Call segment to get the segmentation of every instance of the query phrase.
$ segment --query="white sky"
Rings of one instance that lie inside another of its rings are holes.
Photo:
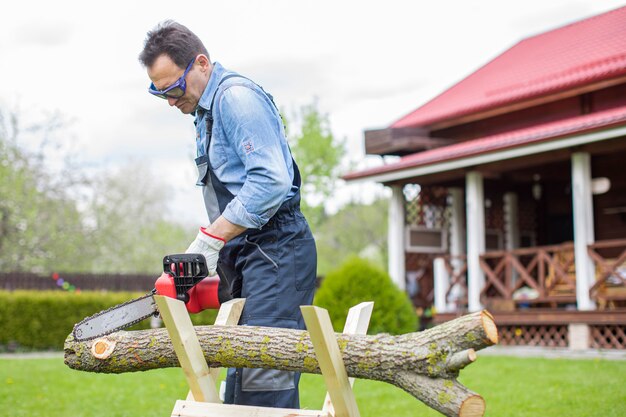
[[[317,97],[319,110],[329,114],[334,135],[347,140],[349,156],[362,167],[379,161],[363,158],[363,129],[384,127],[440,93],[523,38],[625,5],[625,0],[528,0],[352,1],[330,0],[124,1],[25,1],[5,1],[0,7],[0,108],[18,110],[25,123],[38,121],[59,110],[71,122],[65,130],[68,140],[80,151],[82,160],[93,168],[112,169],[130,159],[164,173],[161,181],[175,188],[176,213],[189,224],[206,223],[206,217],[195,181],[193,120],[147,94],[148,79],[137,59],[147,31],[164,19],[173,19],[187,26],[203,40],[212,59],[255,80],[271,93],[287,115]],[[361,184],[342,188],[335,201],[345,201],[350,195],[363,201],[365,195],[381,189]]]

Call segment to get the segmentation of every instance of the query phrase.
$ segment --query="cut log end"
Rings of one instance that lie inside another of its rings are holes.
[[[499,339],[497,327],[493,317],[488,311],[484,310],[481,315],[481,319],[483,328],[489,342],[493,345],[497,344]]]
[[[459,417],[482,417],[485,412],[485,402],[483,398],[479,395],[473,395],[468,398],[461,404],[459,412]]]
[[[91,347],[91,352],[94,357],[101,360],[106,359],[111,355],[115,348],[116,342],[105,338],[101,339],[98,339],[94,341]]]
[[[465,367],[475,361],[477,357],[476,353],[474,349],[469,349],[464,351],[458,352],[452,355],[447,362],[447,366],[449,370],[457,372]]]

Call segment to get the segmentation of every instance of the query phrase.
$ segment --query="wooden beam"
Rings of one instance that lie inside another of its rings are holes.
[[[420,128],[385,128],[387,129],[367,130],[364,133],[364,137],[365,149],[367,154],[385,155],[405,155],[438,147],[449,145],[456,141],[450,139],[430,137],[427,130]]]
[[[233,299],[222,304],[218,312],[214,325],[237,325],[239,321],[245,303],[245,299]],[[221,368],[210,368],[210,374],[214,381],[217,381]],[[191,401],[195,400],[192,392],[190,389],[186,399]]]
[[[364,302],[355,306],[350,309],[346,321],[343,332],[345,334],[358,334],[365,335],[367,332],[374,304],[373,302]],[[335,412],[329,392],[327,393],[322,410],[334,416]],[[354,385],[355,378],[350,377],[349,381],[350,387]]]
[[[210,372],[191,320],[183,302],[169,297],[155,295],[154,298],[171,340],[175,351],[185,375],[194,399],[200,401],[216,403],[220,401],[215,385],[215,381]]]
[[[335,411],[334,417],[360,417],[359,412],[353,392],[350,385],[343,360],[327,310],[313,306],[300,306],[313,345],[320,368],[325,380]]]
[[[306,410],[288,409],[261,407],[238,405],[204,403],[189,401],[178,400],[176,403],[171,415],[173,417],[329,417],[328,414],[318,410]]]

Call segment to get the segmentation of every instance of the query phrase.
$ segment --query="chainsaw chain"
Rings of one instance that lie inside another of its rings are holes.
[[[144,320],[149,317],[158,315],[158,311],[153,313],[148,314],[142,317],[118,327],[94,336],[82,338],[76,334],[77,328],[82,324],[92,319],[108,313],[109,312],[123,307],[127,305],[144,299],[149,297],[153,297],[156,292],[154,288],[151,292],[145,295],[123,303],[114,306],[85,318],[75,325],[72,334],[75,340],[82,341],[92,340],[127,328]],[[82,333],[79,329],[78,331]]]

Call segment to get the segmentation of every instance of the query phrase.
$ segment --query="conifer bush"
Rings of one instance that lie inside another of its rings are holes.
[[[337,269],[326,275],[315,297],[314,305],[328,309],[335,331],[342,332],[348,312],[351,307],[365,301],[374,301],[374,306],[368,332],[370,334],[384,333],[399,334],[417,331],[418,327],[417,315],[413,306],[407,295],[394,284],[388,274],[368,261],[355,257],[351,257]]]

